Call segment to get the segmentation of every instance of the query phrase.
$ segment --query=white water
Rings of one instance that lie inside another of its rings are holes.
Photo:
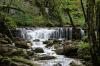
[[[22,33],[22,37],[26,39],[31,41],[33,45],[32,46],[33,50],[36,48],[42,48],[44,50],[44,54],[48,55],[49,56],[55,56],[56,58],[57,59],[47,60],[40,60],[36,62],[42,66],[53,66],[58,63],[59,63],[63,66],[69,66],[70,62],[74,61],[78,63],[79,63],[81,62],[74,60],[76,59],[67,58],[62,55],[58,55],[53,51],[52,50],[56,49],[54,47],[48,48],[45,47],[45,44],[43,44],[43,41],[45,41],[49,39],[58,39],[63,40],[63,39],[68,37],[63,37],[68,35],[65,35],[69,33],[67,31],[69,30],[67,28],[65,29],[66,33],[63,32],[65,31],[61,28],[52,28],[54,29],[50,28],[52,29],[46,28],[37,28],[27,29],[23,28],[21,29],[20,29]],[[72,36],[72,32],[71,31],[72,27],[69,32],[70,32],[70,36],[69,36],[71,40]],[[59,65],[58,65],[56,66],[61,66]]]

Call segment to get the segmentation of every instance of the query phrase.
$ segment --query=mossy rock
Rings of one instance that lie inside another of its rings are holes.
[[[29,49],[32,45],[30,41],[15,41],[15,46],[19,48],[22,48]]]
[[[10,59],[13,59],[11,60],[15,62],[24,64],[24,66],[34,66],[34,63],[33,65],[32,61],[29,60],[19,56],[20,57],[16,56]]]
[[[11,40],[8,36],[0,33],[0,43],[3,44],[11,44],[12,41]]]
[[[0,66],[34,66],[31,64],[27,65],[29,64],[26,62],[25,63],[23,59],[23,62],[19,59],[21,61],[17,62],[19,61],[14,61],[12,58],[8,57],[2,57],[4,58],[0,59]],[[16,60],[18,60],[17,58]],[[27,59],[27,61],[28,61],[28,60]]]
[[[73,45],[68,45],[64,46],[63,54],[67,55],[65,56],[75,57],[79,54],[77,54],[78,47]]]
[[[53,43],[56,44],[61,44],[63,42],[60,40],[55,40],[57,39],[53,40]]]
[[[0,44],[0,54],[6,56],[7,56],[11,55],[14,50],[13,51],[14,47],[14,46],[7,44]]]
[[[82,42],[79,47],[77,53],[78,53],[78,57],[81,58],[85,60],[89,60],[91,58],[90,51],[89,44],[85,42]]]
[[[3,44],[9,44],[9,42],[3,39],[0,39],[0,43]]]
[[[38,60],[46,60],[55,59],[57,57],[51,56],[44,56],[42,57],[38,57]]]
[[[80,65],[76,63],[73,61],[70,63],[70,66],[82,66],[84,65]]]
[[[56,49],[55,52],[59,55],[63,55],[64,54],[63,49]]]
[[[39,53],[44,53],[44,52],[43,48],[36,48],[34,51],[34,52]]]
[[[18,56],[27,57],[28,55],[26,49],[24,49],[18,48],[17,51],[13,52],[12,55],[13,56]]]

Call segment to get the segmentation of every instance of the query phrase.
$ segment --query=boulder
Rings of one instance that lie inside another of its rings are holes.
[[[38,39],[34,39],[36,40],[32,40],[38,42],[41,40]]]
[[[12,42],[10,38],[8,37],[6,36],[8,35],[4,35],[0,33],[0,44],[11,44]]]
[[[59,55],[63,55],[63,49],[56,49],[55,52]]]
[[[31,48],[32,44],[30,41],[20,40],[16,40],[15,42],[15,46],[19,48],[23,48],[27,49]]]
[[[36,48],[34,51],[34,52],[39,53],[44,53],[44,52],[43,48]]]
[[[70,63],[70,66],[85,66],[82,64],[78,64],[73,61]]]
[[[52,65],[54,66],[62,66],[62,64],[58,63],[56,64]]]
[[[57,57],[51,56],[42,56],[44,57],[39,57],[38,60],[46,60],[55,59]]]
[[[11,55],[13,51],[14,53],[15,50],[14,49],[15,47],[10,44],[0,44],[0,54],[3,55]]]

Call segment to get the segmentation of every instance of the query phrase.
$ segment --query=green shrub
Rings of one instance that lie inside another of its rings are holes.
[[[89,44],[85,42],[81,42],[79,48],[77,52],[79,57],[80,58],[85,59],[83,60],[89,61],[91,57],[90,54],[90,49]]]

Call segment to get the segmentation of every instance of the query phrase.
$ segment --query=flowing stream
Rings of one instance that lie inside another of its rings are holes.
[[[34,51],[36,48],[42,48],[44,51],[44,53],[40,53],[40,54],[44,54],[48,56],[52,56],[56,57],[56,59],[44,60],[39,60],[35,62],[38,64],[40,64],[40,66],[71,66],[69,64],[73,61],[79,64],[81,62],[79,60],[71,59],[73,58],[68,58],[63,55],[58,55],[52,50],[56,50],[55,49],[54,47],[46,48],[45,46],[47,45],[43,44],[43,40],[44,41],[51,39],[56,39],[60,40],[67,39],[71,40],[72,38],[72,28],[71,27],[69,28],[26,28],[28,29],[24,28],[18,28],[16,29],[21,30],[21,37],[26,39],[32,42],[32,47]]]

